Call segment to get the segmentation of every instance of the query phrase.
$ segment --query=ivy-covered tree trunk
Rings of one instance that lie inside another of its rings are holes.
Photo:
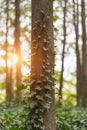
[[[15,52],[18,59],[17,63],[16,64],[16,84],[17,90],[16,95],[16,99],[18,102],[21,98],[21,92],[18,92],[18,88],[21,84],[21,56],[20,43],[20,19],[19,21],[20,15],[20,0],[15,0],[15,34],[14,32],[15,37],[14,48],[15,51],[13,52]]]
[[[29,105],[30,104],[29,114],[27,122],[27,126],[26,130],[55,130],[55,118],[54,91],[54,81],[53,77],[54,71],[54,53],[53,34],[53,0],[32,0],[32,29],[31,48],[31,77],[30,96],[29,95],[30,99]]]
[[[8,63],[8,48],[9,50],[8,45],[9,47],[7,38],[8,36],[8,19],[9,15],[8,17],[9,13],[8,15],[9,0],[6,0],[6,15],[7,13],[6,18],[6,35],[5,48],[6,55],[5,56],[6,68],[5,72],[6,70],[6,100],[8,101],[12,100],[12,65],[9,66]]]

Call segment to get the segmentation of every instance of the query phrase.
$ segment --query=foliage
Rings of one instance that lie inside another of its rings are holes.
[[[85,108],[81,108],[81,107],[79,108],[67,108],[57,109],[56,112],[56,126],[57,126],[56,130],[87,130],[87,110]],[[20,103],[21,104],[17,104],[14,102],[9,104],[2,103],[4,104],[0,104],[0,130],[24,130],[24,124],[26,116],[26,111],[24,109],[25,106],[24,105]]]
[[[69,109],[63,108],[65,109],[57,109],[56,114],[56,118],[57,130],[87,130],[87,110],[84,108],[67,108]]]
[[[5,104],[4,102],[4,104],[0,104],[0,130],[23,130],[23,123],[25,119],[26,115],[25,111],[24,110],[24,106],[21,104],[17,104],[15,102],[13,103],[12,103],[8,104],[10,103]]]

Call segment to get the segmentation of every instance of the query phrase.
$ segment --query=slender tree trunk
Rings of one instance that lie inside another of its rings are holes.
[[[59,93],[59,106],[62,106],[62,97],[63,99],[62,94],[63,84],[63,80],[64,68],[64,61],[65,53],[66,39],[66,16],[67,4],[67,0],[65,0],[64,2],[63,15],[64,13],[63,22],[64,38],[63,43],[62,58],[62,64],[61,71],[60,80]]]
[[[6,15],[7,13],[6,20],[6,38],[5,45],[6,57],[5,55],[6,60],[5,58],[6,64],[6,100],[8,101],[12,100],[12,66],[9,67],[8,64],[8,39],[7,41],[8,33],[8,12],[9,0],[6,0]]]
[[[81,10],[82,24],[82,78],[83,88],[82,95],[84,96],[85,93],[87,93],[87,51],[86,38],[86,21],[85,8],[85,0],[81,0],[81,6],[82,12]],[[82,102],[83,102],[84,105],[84,97]]]
[[[20,19],[19,21],[20,15],[20,0],[15,0],[15,34],[14,32],[15,37],[15,41],[14,46],[15,52],[17,56],[18,60],[16,64],[16,84],[17,90],[16,95],[16,99],[18,102],[21,98],[21,92],[18,92],[18,88],[21,84],[21,56],[20,43]]]
[[[38,113],[37,125],[39,126],[40,125],[39,121],[39,117],[41,116],[43,116],[44,120],[43,125],[44,123],[45,129],[46,130],[55,130],[55,122],[54,97],[54,91],[52,87],[53,85],[54,87],[54,81],[52,77],[52,76],[54,73],[54,53],[53,36],[53,1],[51,0],[32,0],[32,31],[31,48],[31,54],[32,52],[31,61],[31,81],[35,81],[31,86],[31,94],[33,90],[34,91],[36,92],[36,96],[33,98],[36,98],[39,94],[44,100],[43,105],[39,104],[42,103],[38,101],[38,107],[36,107],[33,109],[32,110],[32,114],[36,112],[34,111],[37,110],[37,112],[39,108],[43,106],[42,111],[44,107],[48,107],[46,105],[46,103],[50,101],[50,105],[48,111],[44,111],[44,114],[42,115],[42,113]],[[40,128],[36,128],[33,123],[33,125],[32,130],[43,130]],[[38,85],[41,89],[39,92],[36,90]],[[52,99],[48,99],[46,96],[49,94],[51,98]]]
[[[76,60],[77,64],[76,77],[77,82],[76,86],[77,90],[77,106],[81,105],[82,93],[82,71],[80,70],[82,70],[80,58],[79,44],[78,42],[79,38],[79,11],[78,6],[78,2],[77,0],[77,5],[76,7],[75,0],[73,0],[73,22],[75,30],[76,42]]]

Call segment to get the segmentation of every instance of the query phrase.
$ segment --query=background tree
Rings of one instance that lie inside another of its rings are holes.
[[[62,61],[61,59],[62,63],[61,67],[60,80],[59,93],[59,106],[62,106],[62,101],[63,99],[62,94],[63,84],[63,80],[64,66],[64,59],[65,53],[66,39],[66,18],[67,4],[67,0],[64,0],[63,14],[64,15],[63,18],[63,26],[64,36],[63,43],[62,56]]]
[[[73,14],[74,22],[75,31],[76,39],[76,50],[77,66],[77,105],[81,105],[82,103],[82,105],[86,103],[86,99],[85,101],[87,92],[86,90],[87,88],[87,79],[86,81],[87,77],[87,73],[86,69],[87,71],[86,67],[87,65],[86,58],[87,60],[87,56],[86,52],[87,54],[86,41],[86,21],[85,6],[85,1],[83,0],[81,0],[81,17],[82,33],[82,57],[79,49],[79,13],[80,15],[79,8],[79,2],[78,0],[76,4],[74,0],[73,0],[74,16]]]
[[[81,58],[80,53],[81,55],[79,48],[79,5],[77,4],[79,4],[77,0],[77,3],[73,0],[73,22],[75,30],[76,42],[76,60],[77,66],[76,70],[77,68],[76,74],[76,78],[77,82],[76,86],[77,90],[77,105],[79,106],[81,104],[82,92],[82,80],[81,75],[82,77],[82,73],[81,69],[82,71],[81,62]]]
[[[9,0],[6,0],[6,11],[5,11],[7,15],[6,18],[6,36],[5,47],[6,57],[5,55],[6,67],[6,97],[7,101],[13,100],[12,99],[12,65],[13,64],[9,65],[8,60],[9,60],[8,57],[9,53],[8,52],[9,48],[7,47],[9,46],[8,41],[8,21],[9,13],[8,15],[9,9],[8,10],[9,4]],[[11,60],[12,60],[12,59],[11,58]]]
[[[87,94],[87,61],[86,63],[87,59],[87,51],[86,38],[86,20],[85,7],[85,0],[81,0],[81,11],[82,25],[82,80],[83,86],[82,93],[82,97],[85,97],[81,100],[84,100],[82,101],[85,106],[85,98],[86,98],[85,94]]]
[[[21,97],[21,92],[18,91],[18,89],[21,84],[21,56],[20,43],[20,19],[19,21],[20,15],[20,0],[15,0],[15,33],[14,31],[15,38],[14,47],[14,51],[18,59],[16,60],[18,60],[16,64],[16,85],[17,89],[16,94],[16,100],[19,101]]]
[[[30,44],[30,25],[31,23],[30,18],[31,14],[30,9],[30,1],[26,0],[27,1],[21,1],[20,6],[20,14],[21,12],[20,21],[20,34],[21,50],[23,62],[21,63],[22,69],[22,76],[24,80],[26,78],[25,73],[29,73],[29,69],[30,63],[29,64],[27,63],[28,57],[29,48]],[[13,55],[14,38],[14,34],[15,26],[14,28],[15,16],[15,2],[12,0],[11,1],[9,0],[9,4],[8,11],[9,9],[8,16],[8,38],[7,36],[8,44],[8,65],[10,66],[9,71],[12,72],[12,85],[13,91],[12,89],[13,95],[13,97],[15,97],[16,83],[16,70],[15,65],[17,61],[17,59],[16,54]],[[5,37],[6,33],[6,18],[7,14],[6,9],[6,1],[1,0],[3,1],[0,2],[0,19],[1,17],[0,24],[0,64],[1,62],[0,67],[0,89],[1,95],[4,95],[0,97],[4,100],[5,100],[5,94],[6,96],[5,89],[5,84],[6,86],[5,80],[6,82],[5,77],[5,73],[6,75],[5,69],[6,71],[5,66],[5,58],[4,60],[5,54],[5,45],[6,35]],[[13,73],[11,69],[11,68],[11,64],[13,64]],[[3,7],[2,9],[2,5],[3,3]],[[26,70],[27,67],[27,72]]]

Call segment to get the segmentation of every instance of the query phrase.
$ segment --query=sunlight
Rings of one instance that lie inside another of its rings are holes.
[[[16,54],[14,54],[13,57],[13,64],[16,64],[18,62],[18,58]]]
[[[7,64],[9,69],[10,68],[12,67],[12,63],[10,59],[9,58]]]
[[[9,68],[10,68],[18,62],[18,58],[16,54],[14,53],[15,54],[10,53],[8,57],[7,64]]]

